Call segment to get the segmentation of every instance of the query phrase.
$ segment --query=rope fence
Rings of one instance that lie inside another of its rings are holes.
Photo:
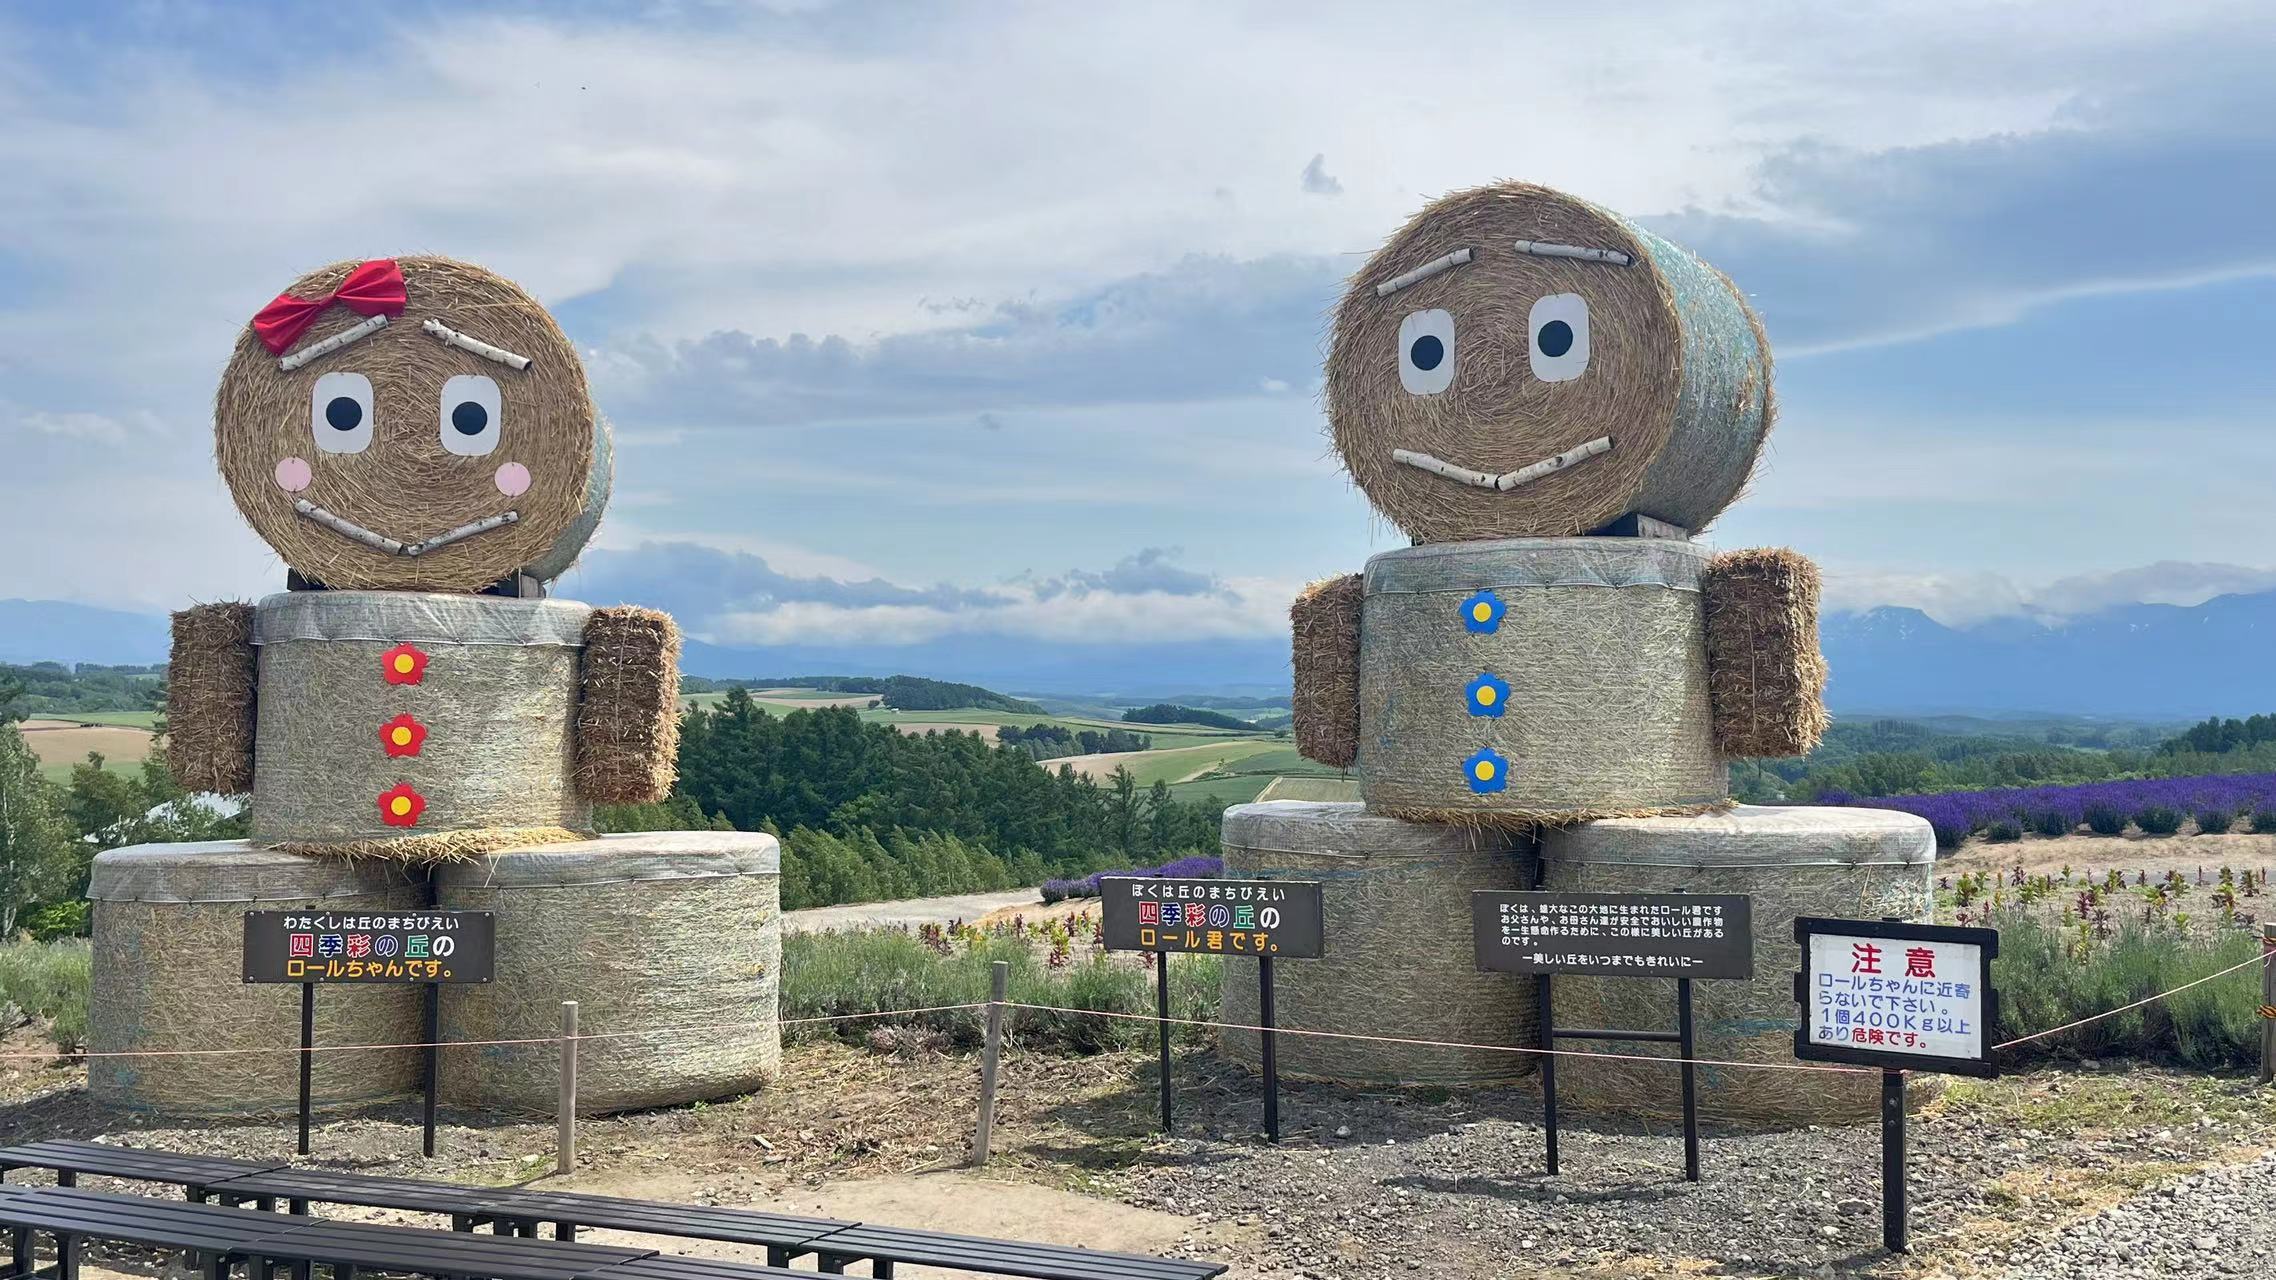
[[[1402,1036],[1316,1030],[1202,1019],[1007,1001],[975,1001],[952,1004],[781,1019],[783,1027],[908,1017],[926,1014],[985,1010],[995,1006],[1047,1014],[1169,1024],[1183,1026],[1408,1046],[1574,1058],[1589,1058],[1742,1069],[1877,1074],[1879,1069],[1826,1064],[1759,1062],[1471,1043]],[[384,1044],[254,1047],[216,1049],[142,1050],[52,1054],[17,1052],[0,1053],[0,1061],[84,1061],[99,1059],[313,1054],[404,1049],[498,1047],[592,1042],[711,1031],[713,1023],[686,1026],[510,1039],[408,1042]],[[2053,1036],[2144,1007],[2247,968],[2276,966],[2276,950],[2263,950],[2263,954],[2181,985],[2106,1011],[1991,1046],[1994,1053]]]

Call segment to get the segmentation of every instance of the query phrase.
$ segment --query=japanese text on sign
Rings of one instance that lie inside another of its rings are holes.
[[[1753,975],[1751,901],[1745,895],[1621,894],[1479,891],[1472,895],[1475,959],[1480,970],[1541,974],[1581,974],[1742,979]]]
[[[1810,937],[1806,1029],[1812,1043],[1841,1043],[1890,1052],[1974,1060],[1984,1057],[1983,956],[1975,944],[1814,934]]]
[[[367,914],[300,911],[248,912],[245,917],[244,981],[253,983],[479,983],[491,981],[494,968],[494,922],[490,913],[435,910]]]
[[[1110,877],[1100,880],[1104,945],[1113,950],[1182,951],[1275,958],[1316,958],[1322,954],[1323,924],[1320,885],[1309,882],[1140,877]]]

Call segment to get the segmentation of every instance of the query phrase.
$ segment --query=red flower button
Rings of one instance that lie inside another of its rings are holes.
[[[407,783],[400,783],[376,797],[381,821],[389,826],[410,827],[417,823],[426,805],[424,797]]]
[[[428,732],[427,728],[410,714],[401,714],[381,726],[379,734],[384,754],[392,758],[419,756]]]
[[[395,685],[415,685],[421,683],[428,661],[428,654],[406,642],[386,651],[382,656],[383,676],[387,683]]]

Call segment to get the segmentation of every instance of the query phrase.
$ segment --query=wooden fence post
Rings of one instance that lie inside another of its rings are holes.
[[[561,1028],[559,1082],[559,1098],[557,1104],[557,1174],[567,1174],[573,1172],[576,1162],[576,1126],[579,1006],[577,1001],[564,1001],[561,1005]]]
[[[989,1157],[998,1074],[1004,1009],[1008,986],[1009,962],[997,961],[992,964],[990,1001],[987,1010],[979,1110],[970,1164],[975,1167],[984,1165]]]

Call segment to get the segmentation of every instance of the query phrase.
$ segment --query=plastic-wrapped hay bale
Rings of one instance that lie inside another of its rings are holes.
[[[254,638],[259,647],[260,688],[252,819],[255,840],[298,851],[433,861],[549,839],[566,841],[590,826],[589,808],[572,786],[579,655],[590,607],[569,601],[407,592],[326,591],[273,594],[256,607]]]
[[[1755,976],[1750,980],[1698,980],[1693,983],[1697,1053],[1702,1059],[1790,1064],[1798,1011],[1791,982],[1801,963],[1791,924],[1797,915],[1926,921],[1933,912],[1934,837],[1927,822],[1910,814],[1861,808],[1742,806],[1726,812],[1688,817],[1607,820],[1544,833],[1541,848],[1546,889],[1567,891],[1747,894],[1752,898]],[[1788,1124],[1867,1121],[1878,1115],[1878,1074],[1702,1067],[1697,1074],[1701,1115],[1745,1122]],[[1677,1073],[1671,1066],[1567,1056],[1557,1063],[1560,1100],[1578,1109],[1608,1114],[1680,1115]],[[1671,1029],[1675,1023],[1674,979],[1560,976],[1555,983],[1555,1021],[1568,1026]],[[1603,1049],[1633,1055],[1674,1056],[1673,1046],[1621,1044]]]
[[[1416,546],[1375,555],[1366,566],[1360,647],[1358,764],[1369,811],[1424,822],[1525,824],[1709,809],[1727,800],[1727,774],[1714,742],[1700,591],[1706,552],[1673,539],[1606,538],[1522,539]]]
[[[1531,848],[1522,838],[1497,830],[1409,823],[1367,814],[1359,804],[1271,801],[1232,807],[1223,819],[1223,851],[1227,876],[1320,881],[1325,915],[1325,955],[1275,964],[1276,1014],[1280,1027],[1491,1045],[1535,1046],[1537,1024],[1531,984],[1475,970],[1469,923],[1472,891],[1526,888],[1532,876]],[[1283,1035],[1278,1040],[1278,1067],[1287,1074],[1353,1082],[1485,1083],[1523,1076],[1537,1065],[1531,1054]],[[1259,1012],[1256,962],[1227,956],[1223,964],[1222,1005],[1226,1022],[1254,1025]],[[1227,1057],[1254,1067],[1261,1051],[1256,1033],[1227,1030],[1221,1040]]]
[[[779,849],[773,836],[753,833],[683,832],[630,834],[501,851],[475,861],[436,868],[438,906],[496,913],[497,967],[493,984],[450,988],[441,1007],[443,1041],[537,1040],[558,1035],[561,1001],[578,1001],[582,1034],[601,1037],[582,1043],[579,1056],[579,1109],[596,1114],[720,1097],[757,1088],[779,1072]],[[441,1056],[442,1095],[452,1104],[523,1112],[551,1112],[557,1100],[559,1048],[552,1042],[446,1049]],[[623,1033],[672,1028],[652,1036]]]
[[[400,868],[378,863],[318,860],[228,841],[136,846],[101,853],[94,861],[89,890],[93,935],[88,1047],[94,1054],[259,1047],[287,1052],[225,1056],[92,1058],[88,1090],[98,1104],[123,1110],[180,1115],[236,1115],[290,1112],[297,1104],[298,987],[242,981],[243,915],[256,910],[395,911],[419,906],[423,888]],[[421,1039],[415,987],[366,987],[319,992],[315,1032],[317,1045],[413,1044]],[[413,1091],[421,1062],[415,1049],[318,1053],[312,1070],[312,1101],[319,1106],[364,1102]]]

